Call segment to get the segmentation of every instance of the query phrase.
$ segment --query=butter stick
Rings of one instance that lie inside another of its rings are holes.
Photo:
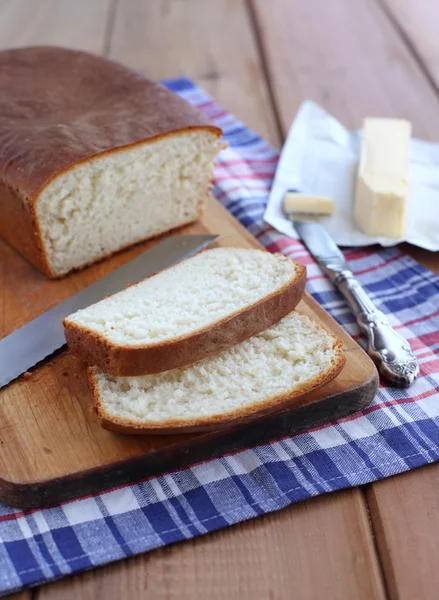
[[[368,235],[380,235],[393,238],[402,238],[405,232],[408,187],[409,151],[411,132],[411,123],[401,119],[373,118],[365,118],[363,126],[363,134],[354,200],[354,218],[359,227]]]
[[[334,207],[334,203],[332,198],[324,196],[318,196],[292,192],[287,192],[284,197],[283,204],[284,202],[284,208],[287,213],[307,213],[319,215],[328,215],[332,214]]]

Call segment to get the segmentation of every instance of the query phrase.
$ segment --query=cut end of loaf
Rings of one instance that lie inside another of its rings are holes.
[[[177,132],[98,155],[61,173],[45,186],[36,201],[35,211],[49,273],[53,277],[60,277],[77,268],[87,265],[130,245],[194,221],[200,216],[210,188],[214,160],[220,148],[218,129],[204,127]]]
[[[162,434],[204,431],[227,426],[280,410],[312,390],[332,380],[341,370],[345,362],[340,341],[305,316],[292,312],[277,324],[218,355],[200,361],[194,365],[158,374],[141,377],[115,377],[107,376],[94,367],[89,369],[89,377],[97,413],[104,427],[123,433],[134,434]]]

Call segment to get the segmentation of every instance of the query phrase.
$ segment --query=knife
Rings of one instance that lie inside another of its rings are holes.
[[[411,350],[409,343],[392,328],[385,314],[377,309],[364,290],[354,276],[342,253],[322,224],[317,221],[301,220],[294,219],[294,227],[301,239],[318,262],[328,277],[345,298],[353,311],[359,326],[368,338],[368,353],[375,362],[381,374],[389,381],[395,385],[402,387],[408,387],[415,381],[419,374],[419,364]]]
[[[62,319],[77,310],[85,308],[109,295],[124,289],[128,285],[135,283],[198,252],[217,239],[219,235],[175,235],[159,243],[130,261],[41,315],[4,338],[0,340],[0,388],[4,386],[64,345],[65,341]]]

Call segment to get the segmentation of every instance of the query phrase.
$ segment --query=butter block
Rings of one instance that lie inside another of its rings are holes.
[[[284,197],[283,204],[284,202],[284,208],[287,213],[291,212],[294,213],[307,213],[319,215],[331,215],[334,209],[334,202],[332,198],[325,196],[318,196],[292,192],[287,192]]]
[[[354,218],[359,227],[368,235],[380,235],[393,238],[402,238],[405,232],[405,227],[407,206],[409,158],[409,150],[411,134],[411,123],[401,119],[373,118],[365,118],[363,125],[363,134],[354,200]]]

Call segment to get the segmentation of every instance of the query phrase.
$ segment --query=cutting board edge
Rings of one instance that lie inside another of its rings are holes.
[[[25,388],[18,394],[15,388],[10,400],[3,430],[2,449],[8,448],[8,459],[3,466],[3,480],[0,474],[0,500],[20,508],[37,508],[82,497],[147,477],[178,470],[210,458],[262,444],[303,431],[359,410],[369,403],[377,387],[377,371],[371,359],[338,323],[308,294],[298,308],[343,340],[347,361],[344,369],[334,381],[315,391],[299,405],[286,407],[287,413],[263,418],[250,424],[250,431],[244,441],[235,444],[229,439],[227,447],[223,445],[221,436],[236,435],[236,429],[204,434],[191,440],[183,440],[180,447],[171,440],[163,450],[161,442],[156,448],[152,442],[134,453],[118,448],[119,456],[113,460],[114,452],[106,452],[106,441],[96,435],[98,460],[89,460],[87,452],[96,457],[92,433],[97,424],[88,422],[90,411],[76,401],[75,394],[84,395],[82,385],[72,385],[66,399],[62,393],[65,387],[81,380],[73,368],[68,379],[64,378],[70,369],[59,358],[57,367],[51,365],[52,376],[45,375],[46,389],[51,391],[48,423],[58,424],[58,418],[80,420],[83,426],[74,429],[80,436],[85,435],[84,446],[75,446],[75,452],[64,455],[61,448],[72,439],[52,435],[50,430],[48,438],[43,435],[47,429],[45,420],[39,422],[36,430],[11,427],[17,418],[23,425],[29,418],[35,419],[34,408],[47,401],[47,392],[41,393],[42,382],[38,381],[35,403],[31,384],[37,380],[33,377],[23,382]],[[32,268],[16,254],[10,264],[8,283],[15,294],[4,298],[27,298],[30,294],[35,301],[31,306],[11,305],[10,310],[21,317],[34,318],[34,309],[40,312],[46,309],[45,300],[60,287],[59,300],[63,299],[66,291],[70,294],[108,273],[160,240],[155,240],[139,245],[57,283],[35,280]],[[259,243],[218,201],[210,199],[201,221],[182,229],[178,233],[219,233],[222,238],[214,245],[240,247],[261,247]],[[13,450],[21,436],[29,433],[25,445],[27,461],[23,467],[22,458]],[[32,403],[31,411],[23,408],[23,403]],[[52,469],[54,457],[59,461],[56,469]],[[210,447],[205,436],[212,436]],[[34,481],[27,477],[27,473],[34,474]],[[70,428],[66,428],[67,436],[71,435]],[[45,447],[50,438],[50,449]],[[197,447],[200,436],[203,443]]]
[[[167,473],[180,471],[205,461],[207,453],[210,459],[217,458],[270,443],[275,442],[348,416],[366,407],[376,395],[379,380],[377,371],[372,371],[369,378],[355,388],[312,401],[295,409],[287,409],[240,426],[204,434],[190,441],[184,440],[181,444],[177,442],[152,453],[148,453],[99,466],[94,468],[45,480],[21,482],[0,477],[0,501],[10,506],[25,510],[43,508],[100,493],[104,493],[129,483],[138,483]],[[178,468],[173,467],[175,454],[184,450],[185,455]]]

